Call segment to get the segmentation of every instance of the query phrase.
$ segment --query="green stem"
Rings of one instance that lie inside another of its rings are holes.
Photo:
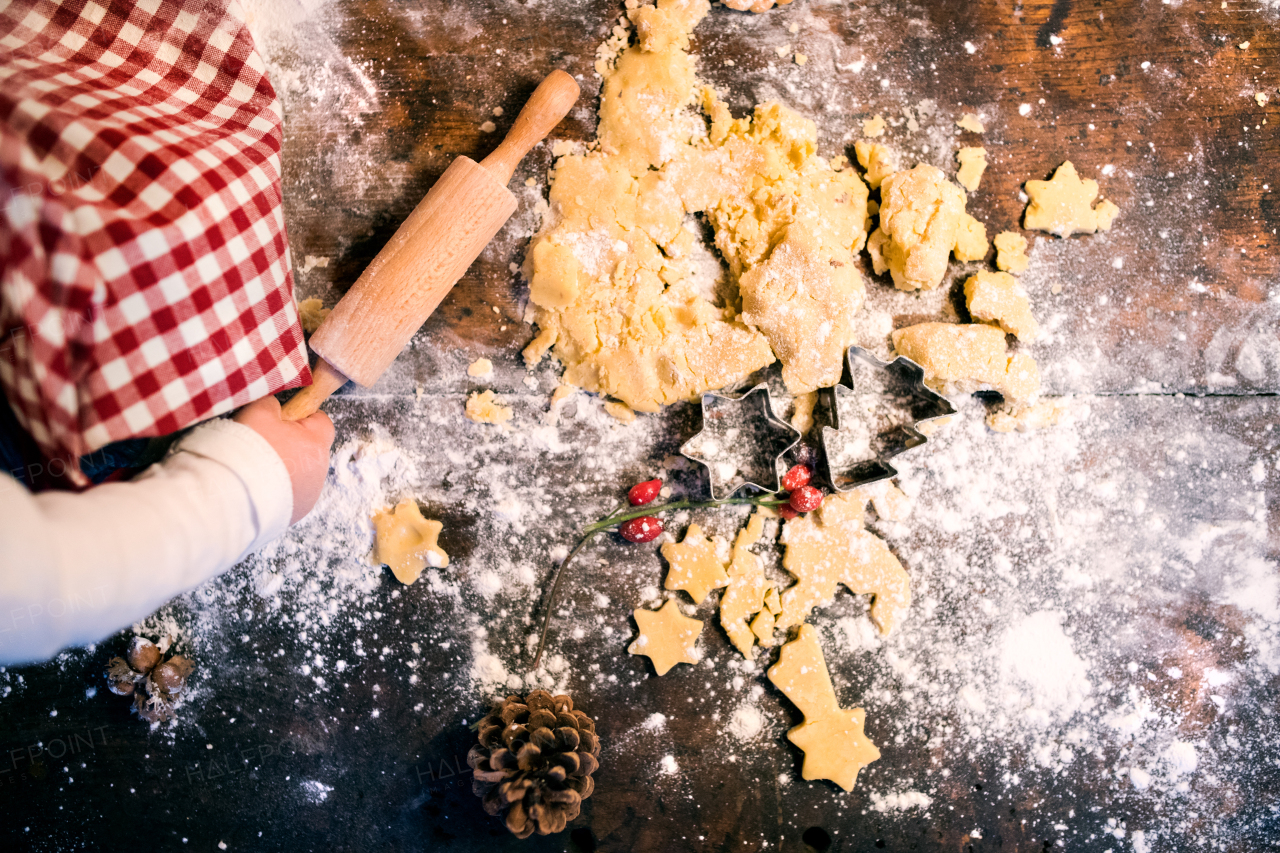
[[[789,502],[787,498],[750,497],[707,501],[686,500],[657,505],[647,505],[633,508],[607,517],[584,528],[584,533],[595,533],[613,527],[630,520],[643,517],[670,510],[712,508],[731,505],[751,505],[767,507],[780,506]]]
[[[556,597],[563,574],[568,565],[581,549],[595,536],[598,531],[586,532],[566,557],[557,567],[553,577],[537,651],[530,671],[536,671],[544,650],[554,610]]]
[[[711,508],[734,505],[752,505],[764,507],[775,507],[788,503],[788,498],[766,497],[753,497],[705,501],[687,500],[658,505],[647,505],[629,509],[624,506],[602,519],[584,528],[582,537],[561,563],[557,566],[553,575],[537,651],[530,670],[536,672],[544,651],[554,610],[558,590],[566,569],[574,558],[585,545],[598,534],[633,519],[671,510]]]

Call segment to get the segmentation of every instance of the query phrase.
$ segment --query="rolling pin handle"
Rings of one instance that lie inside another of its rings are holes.
[[[316,361],[312,370],[313,380],[311,385],[303,388],[285,403],[282,408],[282,418],[287,421],[296,421],[301,420],[318,411],[322,403],[332,394],[346,384],[349,379],[322,357]]]
[[[505,186],[510,180],[518,164],[528,152],[554,129],[579,99],[580,88],[572,76],[561,70],[556,70],[547,76],[537,88],[519,114],[503,142],[480,164]]]

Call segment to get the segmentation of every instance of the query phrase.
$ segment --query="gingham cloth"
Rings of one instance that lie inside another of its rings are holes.
[[[292,274],[281,205],[281,110],[237,6],[200,0],[119,2],[0,0],[0,367],[0,384],[18,419],[51,463],[64,462],[71,484],[86,484],[76,459],[121,438],[164,435],[274,392],[311,382],[293,293]]]

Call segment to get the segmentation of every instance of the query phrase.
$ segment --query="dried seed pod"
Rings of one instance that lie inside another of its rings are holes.
[[[125,696],[132,695],[135,690],[135,686],[141,675],[132,668],[123,658],[114,657],[109,662],[106,672],[109,689],[117,695]]]
[[[139,673],[147,674],[160,662],[162,654],[158,647],[148,639],[140,636],[134,636],[131,641],[126,657],[130,666]]]

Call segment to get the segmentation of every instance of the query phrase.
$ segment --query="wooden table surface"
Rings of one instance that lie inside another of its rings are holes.
[[[658,680],[645,660],[624,654],[639,587],[661,578],[658,558],[611,541],[598,546],[599,565],[566,596],[567,624],[599,618],[613,639],[558,637],[578,703],[597,718],[606,747],[595,793],[568,834],[518,843],[478,809],[463,762],[484,696],[462,684],[472,661],[466,636],[487,624],[493,651],[516,671],[541,581],[513,597],[479,598],[468,584],[493,560],[547,570],[546,554],[696,429],[696,411],[683,405],[626,429],[589,417],[559,427],[570,452],[550,453],[460,420],[468,361],[484,355],[497,365],[492,387],[516,406],[518,426],[538,423],[557,378],[547,365],[527,379],[518,353],[533,333],[523,321],[528,289],[515,275],[545,193],[551,146],[536,148],[513,180],[521,208],[378,386],[330,402],[341,443],[377,427],[419,460],[420,498],[441,517],[462,595],[390,581],[344,597],[317,650],[309,583],[324,587],[357,550],[312,552],[323,531],[304,525],[283,546],[172,604],[169,613],[191,629],[197,689],[176,727],[150,732],[103,688],[100,671],[127,633],[46,664],[0,672],[0,846],[7,850],[133,849],[264,850],[840,850],[1137,850],[1131,830],[1147,827],[1146,850],[1272,850],[1280,837],[1280,765],[1274,713],[1280,678],[1259,661],[1267,630],[1214,592],[1246,552],[1273,571],[1280,546],[1274,423],[1280,422],[1280,204],[1280,10],[1260,0],[796,2],[758,17],[715,8],[693,38],[701,76],[723,90],[736,113],[776,97],[818,121],[822,153],[849,153],[862,119],[878,113],[897,123],[886,139],[907,156],[950,168],[960,113],[981,112],[990,166],[969,207],[994,232],[1018,228],[1021,184],[1070,159],[1123,211],[1111,234],[1060,241],[1038,234],[1025,284],[1052,337],[1035,348],[1049,394],[1074,394],[1091,409],[1077,453],[1041,482],[1010,481],[1009,500],[1027,505],[1023,527],[995,518],[943,534],[932,517],[881,530],[923,591],[895,649],[944,648],[1005,624],[977,610],[992,542],[1017,535],[1049,541],[1074,510],[1096,512],[1078,558],[1135,567],[1077,594],[1091,605],[1078,629],[1101,681],[1121,683],[1130,660],[1153,672],[1211,666],[1239,672],[1226,710],[1173,689],[1164,699],[1180,730],[1214,756],[1188,797],[1146,798],[1116,776],[1127,747],[1111,742],[1050,773],[1013,744],[969,744],[940,717],[907,720],[893,690],[909,690],[882,655],[828,656],[841,700],[868,706],[868,732],[885,753],[850,793],[799,779],[800,754],[782,738],[799,714],[756,673],[768,734],[749,746],[725,740],[726,718],[741,697],[720,688],[733,653],[717,626],[701,638],[718,674],[682,669]],[[285,208],[300,296],[338,299],[452,159],[491,152],[542,74],[558,66],[578,76],[587,94],[555,138],[591,140],[598,92],[593,57],[621,10],[613,0],[372,0],[324,4],[266,50],[285,109]],[[985,474],[1045,437],[997,437],[970,430],[942,436],[911,463],[941,502],[963,500],[927,472],[961,454]],[[1259,525],[1258,541],[1187,566],[1173,534],[1196,525]],[[493,522],[498,478],[529,502],[560,482],[573,500],[546,508],[519,536]],[[946,311],[947,293],[903,296],[870,278],[868,306],[903,326]],[[1074,594],[1041,578],[1042,559],[1026,548],[1014,560],[1030,608],[1047,602],[1070,610]],[[1167,526],[1164,533],[1079,485],[1119,476]],[[933,793],[929,811],[876,812],[867,796],[905,782]],[[354,646],[369,651],[347,678],[307,661],[352,656]],[[260,596],[255,582],[274,565],[289,579],[279,594]],[[843,592],[825,618],[860,614],[865,606]],[[777,56],[779,43],[808,55],[803,68]],[[682,771],[667,781],[656,770],[669,753]],[[80,743],[65,760],[51,756],[54,742]],[[953,571],[956,559],[980,568],[963,582]],[[904,107],[914,109],[922,131],[901,127]],[[740,518],[706,518],[728,535]],[[668,720],[660,733],[642,726],[656,712]]]

